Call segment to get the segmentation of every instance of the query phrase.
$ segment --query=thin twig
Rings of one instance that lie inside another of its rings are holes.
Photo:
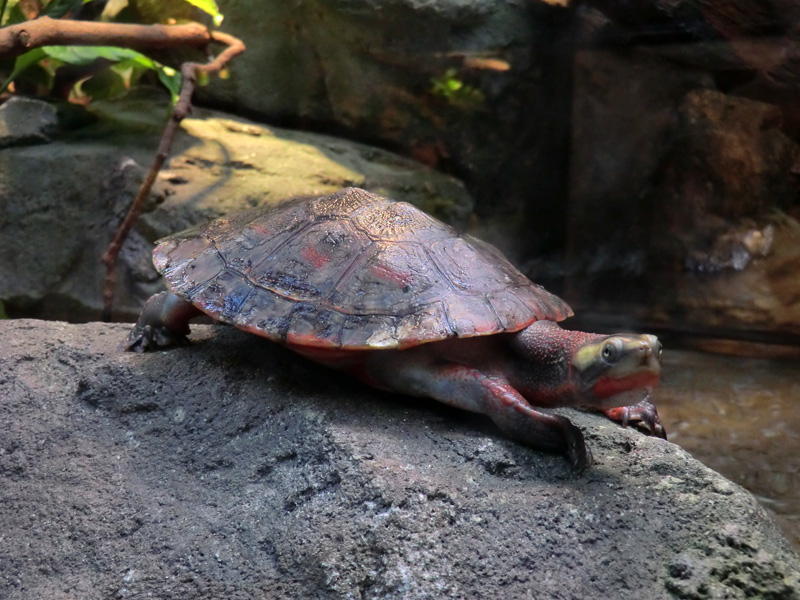
[[[191,99],[195,88],[198,73],[212,74],[220,71],[235,57],[246,50],[244,43],[233,36],[220,32],[210,32],[211,41],[227,45],[227,48],[207,64],[189,62],[182,64],[182,87],[171,117],[165,128],[153,163],[149,171],[116,234],[102,258],[102,262],[106,265],[106,274],[103,295],[104,301],[103,320],[111,321],[114,291],[116,283],[116,263],[123,244],[141,212],[158,173],[169,156],[174,139],[181,122],[191,111]]]

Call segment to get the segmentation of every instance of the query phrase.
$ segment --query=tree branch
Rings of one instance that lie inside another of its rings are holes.
[[[203,25],[196,23],[177,25],[140,25],[68,20],[57,20],[47,17],[41,17],[36,19],[2,28],[0,28],[0,55],[13,57],[35,48],[52,45],[100,46],[105,45],[135,49],[144,53],[176,47],[186,47],[205,48],[216,34],[211,34]]]

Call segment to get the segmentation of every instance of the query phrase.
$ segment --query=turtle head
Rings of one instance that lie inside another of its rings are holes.
[[[643,400],[650,395],[658,383],[661,372],[662,345],[656,336],[647,334],[634,334],[623,333],[597,337],[583,343],[573,351],[570,361],[570,379],[574,388],[581,391],[587,404],[602,408],[609,408],[633,405]]]
[[[659,382],[661,370],[661,344],[656,336],[644,334],[627,334],[603,335],[566,330],[549,321],[537,321],[523,330],[512,335],[512,347],[514,351],[514,367],[509,373],[515,385],[532,403],[542,406],[586,405],[601,408],[610,408],[633,405],[647,398]]]

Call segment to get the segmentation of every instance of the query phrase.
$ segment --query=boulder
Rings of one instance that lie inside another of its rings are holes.
[[[145,95],[113,103],[94,103],[89,110],[94,123],[69,129],[51,143],[0,149],[0,298],[11,316],[43,316],[74,321],[98,319],[101,311],[104,270],[99,260],[112,238],[153,159],[169,108],[163,97]],[[196,109],[181,125],[170,160],[159,175],[143,215],[124,246],[118,268],[115,317],[121,319],[134,319],[146,298],[160,288],[161,282],[151,263],[152,242],[159,238],[217,216],[298,195],[323,195],[352,184],[417,205],[456,225],[464,225],[472,209],[472,200],[459,181],[389,152],[336,138],[269,127],[218,112]]]
[[[582,474],[573,474],[563,457],[546,454],[504,439],[486,419],[430,402],[386,395],[305,361],[267,341],[224,326],[195,326],[191,346],[143,356],[119,351],[129,325],[0,320],[0,423],[0,596],[6,599],[144,597],[195,599],[206,598],[550,598],[555,599],[800,598],[800,561],[752,495],[702,465],[674,444],[619,427],[596,415],[560,410],[584,430],[597,463]]]
[[[52,105],[38,100],[13,96],[0,106],[0,148],[14,146],[48,142],[58,132],[58,119],[56,110]]]

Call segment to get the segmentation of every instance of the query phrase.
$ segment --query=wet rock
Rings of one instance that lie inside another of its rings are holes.
[[[114,234],[153,159],[169,107],[162,97],[143,96],[116,103],[93,103],[94,124],[67,131],[50,144],[18,146],[0,151],[0,298],[11,316],[38,315],[77,321],[100,317],[104,271],[99,259]],[[327,194],[351,184],[416,204],[454,224],[463,225],[471,211],[471,199],[459,181],[386,151],[330,137],[267,127],[221,113],[196,109],[192,118],[184,120],[170,160],[159,176],[144,213],[123,249],[119,264],[116,303],[116,318],[134,319],[144,301],[161,285],[150,260],[153,240],[214,217],[293,196]]]
[[[0,106],[0,148],[15,146],[49,142],[58,130],[58,119],[56,109],[51,105],[43,101],[15,96],[9,99]]]
[[[775,237],[775,226],[771,224],[764,225],[762,229],[749,220],[745,220],[739,227],[719,234],[713,241],[712,247],[710,252],[699,250],[689,252],[685,261],[686,267],[689,271],[714,272],[725,269],[731,269],[741,271],[748,267],[752,260],[769,256]]]
[[[800,562],[752,496],[705,467],[675,445],[621,428],[594,415],[563,411],[584,430],[598,464],[576,477],[562,457],[541,453],[504,439],[485,419],[432,403],[380,394],[338,374],[323,370],[264,340],[225,327],[197,326],[191,346],[143,356],[118,351],[128,326],[7,320],[0,322],[0,421],[4,424],[0,444],[0,596],[13,600],[36,597],[79,596],[86,599],[115,597],[246,598],[438,598],[515,597],[655,599],[681,597],[800,597]]]

